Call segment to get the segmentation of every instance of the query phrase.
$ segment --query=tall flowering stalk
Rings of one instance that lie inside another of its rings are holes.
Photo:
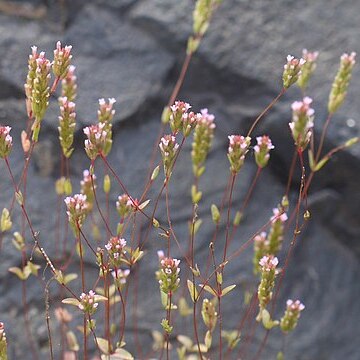
[[[112,142],[111,138],[105,129],[105,123],[98,123],[98,124],[87,127],[82,130],[87,137],[85,141],[85,150],[88,156],[91,160],[95,160],[99,155],[106,154],[108,147]]]
[[[357,53],[353,52],[350,54],[344,53],[341,57],[340,62],[340,66],[337,74],[332,85],[331,91],[329,95],[328,108],[329,113],[335,113],[339,109],[343,102],[346,96],[348,88],[352,73],[353,68],[356,62],[355,58]]]
[[[75,234],[79,235],[79,230],[82,226],[86,218],[88,211],[88,206],[87,199],[86,195],[80,194],[75,194],[74,196],[65,198],[64,202],[65,202],[67,209],[67,213],[69,222],[74,231]]]
[[[307,146],[311,138],[313,128],[314,124],[313,120],[314,118],[314,110],[310,106],[313,100],[309,97],[305,97],[302,101],[297,101],[292,104],[292,112],[293,110],[292,118],[292,122],[289,123],[289,126],[296,146],[301,153]]]
[[[297,325],[301,313],[305,308],[305,306],[298,300],[294,301],[290,299],[286,301],[286,309],[284,314],[280,321],[280,326],[281,330],[285,333],[287,333],[293,330]]]
[[[163,257],[160,261],[160,269],[158,273],[158,279],[161,291],[167,294],[171,294],[175,292],[179,288],[180,280],[179,276],[180,270],[180,260],[169,257]]]

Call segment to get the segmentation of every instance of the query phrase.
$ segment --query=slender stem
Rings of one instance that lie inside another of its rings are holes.
[[[272,101],[259,115],[255,120],[249,130],[247,134],[249,137],[261,119],[277,102],[281,97],[281,96],[285,94],[286,90],[287,89],[283,88],[282,89],[280,92]]]

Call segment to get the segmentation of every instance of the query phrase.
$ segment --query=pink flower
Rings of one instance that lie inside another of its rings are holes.
[[[288,310],[293,311],[297,311],[295,312],[301,311],[305,309],[305,306],[298,300],[294,301],[290,299],[288,299],[286,303],[287,307]]]
[[[277,208],[274,208],[273,211],[273,215],[270,220],[273,222],[276,222],[274,221],[278,220],[282,222],[286,222],[288,218],[286,213],[284,212],[279,212],[281,211]]]
[[[264,271],[268,272],[272,270],[275,270],[277,265],[278,265],[278,258],[273,256],[274,255],[268,255],[270,256],[265,256],[260,259],[259,264],[262,268],[262,271]]]

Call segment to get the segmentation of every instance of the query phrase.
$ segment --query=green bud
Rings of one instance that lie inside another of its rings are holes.
[[[111,180],[109,175],[107,173],[104,177],[103,185],[103,189],[105,193],[105,194],[109,194],[109,193],[111,189]]]
[[[4,208],[2,212],[1,219],[1,232],[5,232],[11,229],[12,225],[12,223],[9,210],[6,208]]]
[[[218,224],[220,221],[220,217],[221,219],[220,213],[218,208],[214,203],[213,205],[212,203],[211,208],[212,219],[215,224]]]

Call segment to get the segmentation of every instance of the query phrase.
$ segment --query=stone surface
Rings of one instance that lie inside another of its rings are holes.
[[[0,124],[12,125],[15,145],[10,161],[15,177],[19,179],[24,159],[18,141],[21,131],[27,124],[22,90],[29,47],[34,44],[50,53],[56,40],[60,39],[74,46],[74,61],[79,81],[79,94],[77,104],[79,126],[75,140],[76,150],[70,163],[74,192],[78,191],[82,170],[90,167],[82,146],[84,139],[80,127],[95,121],[98,97],[113,97],[117,98],[113,148],[108,159],[132,196],[140,198],[153,146],[158,134],[160,114],[177,78],[191,26],[193,1],[174,2],[167,0],[82,1],[76,0],[67,9],[66,27],[61,33],[55,4],[49,1],[46,19],[30,20],[0,14]],[[316,140],[325,119],[328,94],[342,51],[359,51],[358,3],[354,0],[345,3],[338,0],[311,2],[278,2],[231,0],[223,3],[215,14],[208,33],[192,61],[179,97],[190,102],[196,111],[206,106],[216,114],[217,129],[214,143],[200,187],[204,194],[198,212],[203,222],[196,239],[196,261],[200,264],[206,262],[214,229],[209,210],[212,203],[220,204],[228,180],[227,135],[247,131],[252,121],[279,92],[283,61],[288,53],[299,55],[303,47],[320,51],[320,61],[309,90],[316,112]],[[360,310],[356,300],[360,296],[359,276],[360,272],[359,255],[360,147],[356,146],[337,155],[315,178],[308,200],[313,219],[297,239],[279,294],[275,314],[280,317],[287,298],[299,298],[307,305],[297,329],[287,340],[285,358],[297,360],[318,360],[359,359],[359,349],[354,337],[360,332],[359,323]],[[293,150],[287,123],[291,118],[290,103],[302,95],[293,87],[262,121],[254,134],[269,133],[276,147],[268,167],[262,173],[239,230],[229,248],[228,254],[245,249],[225,267],[225,284],[238,284],[233,294],[223,300],[224,328],[235,328],[245,310],[243,299],[245,290],[257,287],[252,272],[252,246],[243,246],[267,220],[284,193]],[[54,191],[54,182],[60,171],[59,147],[57,141],[57,105],[54,97],[44,122],[39,143],[29,168],[27,202],[34,228],[40,231],[41,242],[51,258],[57,259],[61,254],[56,227],[57,198]],[[128,314],[132,313],[134,302],[138,302],[137,315],[138,336],[143,352],[137,358],[149,358],[152,344],[151,331],[157,329],[164,313],[158,300],[158,286],[154,274],[158,266],[156,250],[166,247],[166,243],[153,228],[144,246],[146,255],[138,271],[138,298],[130,289],[128,301]],[[0,265],[0,321],[5,321],[10,347],[10,358],[25,358],[30,346],[25,342],[23,312],[20,302],[22,289],[20,282],[6,270],[11,266],[21,266],[21,257],[11,244],[11,234],[6,234],[1,240]],[[188,221],[191,216],[190,188],[192,183],[189,140],[179,158],[171,181],[169,202],[172,222],[182,250],[173,241],[172,254],[183,259],[182,274],[186,275],[184,255],[188,246]],[[360,69],[357,65],[346,103],[332,120],[325,146],[326,151],[360,133],[358,92]],[[30,321],[39,360],[49,358],[48,354],[43,291],[46,282],[26,282]],[[235,184],[232,216],[241,205],[256,171],[251,153]],[[235,358],[253,359],[266,333],[257,325],[253,345],[246,345],[246,340],[253,330],[252,324],[245,324],[239,353]],[[0,161],[0,208],[10,205],[11,187],[5,164]],[[283,345],[279,331],[270,334],[262,359],[274,358]],[[114,179],[109,199],[112,228],[116,228],[115,200],[122,191]],[[134,319],[129,315],[126,341],[131,352],[138,345],[134,336]],[[95,166],[100,204],[104,204],[105,196],[101,190],[104,167],[99,160]],[[92,252],[86,251],[85,259],[89,280],[98,278]],[[161,172],[148,196],[152,200],[146,211],[150,213],[164,177]],[[220,257],[225,240],[225,225],[222,221],[215,245]],[[165,200],[162,196],[156,216],[162,225],[167,223]],[[290,193],[292,208],[295,204],[299,185],[297,170]],[[63,295],[55,285],[51,285],[52,311]],[[292,237],[290,229],[279,259],[284,264]],[[191,319],[185,319],[175,328],[175,333],[192,329]],[[14,231],[21,225],[18,208],[14,213]],[[74,240],[70,234],[67,244],[68,254],[74,250]],[[99,214],[95,211],[94,220],[105,234]],[[68,271],[79,271],[76,260]],[[80,283],[75,281],[72,288],[80,293]],[[143,232],[148,228],[147,220],[141,220]],[[51,313],[52,328],[56,328],[56,321]],[[49,279],[50,271],[44,271],[45,280]],[[84,230],[89,237],[91,230],[89,225]],[[44,265],[42,259],[36,256],[36,261]],[[215,335],[214,346],[219,343]],[[30,253],[31,239],[28,235]]]

